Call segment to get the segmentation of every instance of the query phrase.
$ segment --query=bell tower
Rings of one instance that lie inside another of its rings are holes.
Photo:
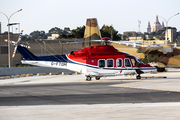
[[[147,31],[147,33],[151,33],[151,29],[150,22],[148,22]]]

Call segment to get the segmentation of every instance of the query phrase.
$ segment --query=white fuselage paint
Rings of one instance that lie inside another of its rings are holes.
[[[35,61],[25,60],[20,61],[24,64],[28,64],[37,66],[48,67],[58,68],[67,69],[77,72],[78,72],[85,76],[102,76],[100,77],[106,76],[104,77],[108,76],[125,75],[132,75],[137,74],[135,69],[137,69],[138,68],[131,69],[133,68],[105,68],[107,67],[103,68],[100,68],[97,66],[90,65],[73,61],[71,60],[72,61],[71,63],[67,62],[61,62],[45,61]],[[156,68],[152,69],[144,68],[144,67],[140,70],[143,71],[144,73],[155,72],[156,70]]]

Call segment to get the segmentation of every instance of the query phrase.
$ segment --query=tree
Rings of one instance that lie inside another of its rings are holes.
[[[132,34],[128,33],[126,35],[128,38],[129,41],[129,38],[131,35]]]
[[[71,30],[71,34],[70,32],[69,36],[72,36],[76,38],[83,38],[84,36],[85,26],[81,26],[83,27],[78,27],[75,29]]]
[[[53,34],[59,34],[59,35],[63,33],[63,30],[57,27],[53,27],[55,28],[51,28],[48,32],[47,35],[50,36]]]
[[[45,31],[33,31],[35,32],[31,32],[30,35],[30,39],[47,39],[47,34],[46,36]]]
[[[23,37],[20,39],[25,40],[30,40],[30,36],[26,34],[21,36]]]
[[[67,35],[63,33],[56,39],[68,38],[67,37]]]
[[[144,34],[142,34],[141,37],[144,41],[146,38]]]
[[[127,36],[128,35],[123,35],[123,40],[126,40]]]
[[[138,33],[136,32],[135,31],[134,36],[136,37],[136,41],[137,39]]]
[[[120,37],[122,37],[118,35],[118,31],[117,31],[112,27],[114,26],[103,25],[101,29],[100,28],[101,36],[104,37],[108,37],[114,40],[120,40]]]
[[[117,35],[119,38],[119,40],[122,40],[122,35],[121,34],[117,34]]]
[[[54,34],[52,33],[60,34],[64,31],[63,30],[57,27],[53,27],[55,28],[51,28],[49,31],[49,34]]]

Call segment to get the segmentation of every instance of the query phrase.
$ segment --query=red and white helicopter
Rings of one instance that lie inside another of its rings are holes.
[[[13,54],[13,58],[15,56],[16,50],[16,48],[23,57],[23,59],[21,62],[24,64],[28,64],[38,66],[48,67],[59,68],[68,69],[73,71],[78,72],[85,76],[87,81],[90,81],[93,76],[97,80],[98,80],[102,77],[112,76],[125,75],[137,75],[136,78],[138,79],[142,78],[139,76],[144,73],[151,72],[155,72],[156,68],[149,65],[150,64],[145,64],[138,60],[136,57],[123,52],[119,51],[112,46],[107,44],[110,39],[111,38],[102,38],[101,42],[102,41],[105,41],[106,45],[101,45],[93,46],[78,50],[72,52],[68,54],[57,55],[45,56],[36,56],[27,49],[31,47],[21,44],[20,42],[22,35],[22,31],[17,42],[6,40],[4,41],[12,43],[15,47]]]

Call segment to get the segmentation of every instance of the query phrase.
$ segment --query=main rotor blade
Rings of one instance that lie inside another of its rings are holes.
[[[74,44],[81,43],[94,42],[98,42],[100,41],[88,40],[84,40],[86,41],[74,42],[67,42],[62,44]]]
[[[12,57],[13,59],[15,55],[16,54],[17,46],[15,46],[14,51]]]
[[[166,46],[175,46],[171,44],[160,44],[154,43],[140,42],[134,42],[120,41],[112,41],[110,42],[122,44],[134,45],[139,46],[144,45],[149,46],[147,45],[151,46],[152,45],[161,46],[165,45]]]

